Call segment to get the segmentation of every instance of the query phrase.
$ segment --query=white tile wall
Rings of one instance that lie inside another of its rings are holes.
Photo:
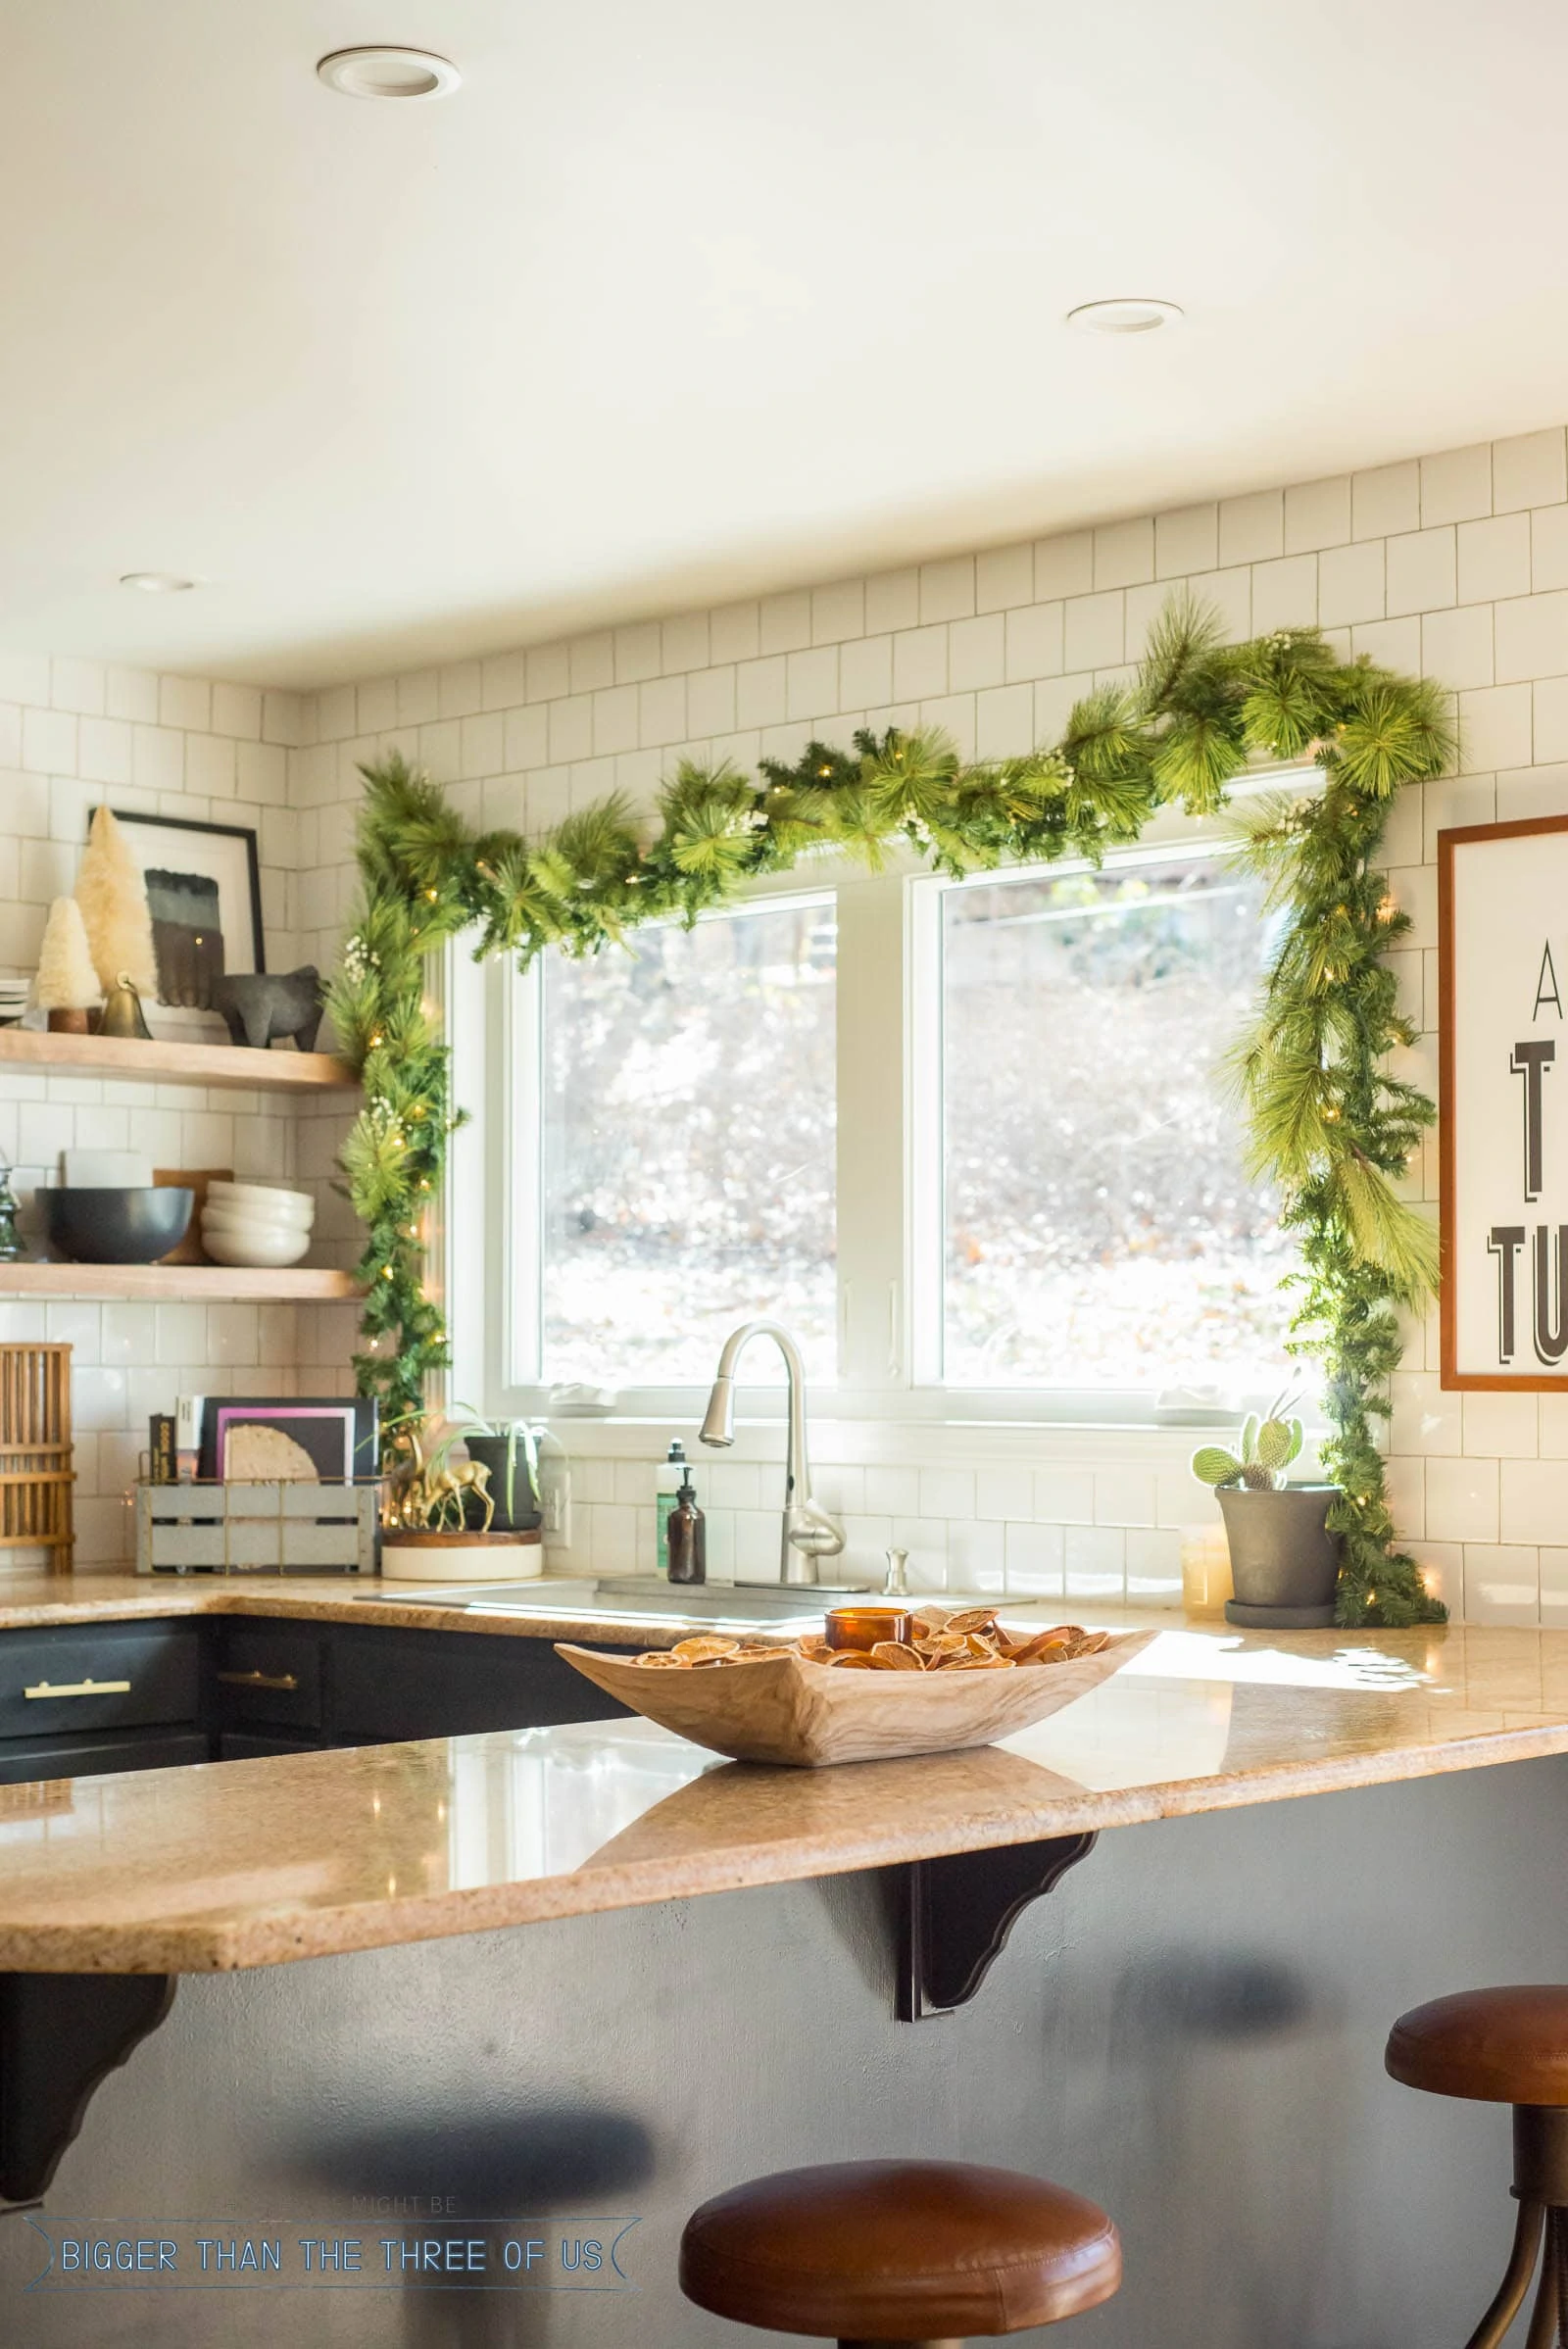
[[[1417,925],[1398,966],[1404,1000],[1424,1031],[1410,1064],[1436,1086],[1436,833],[1442,824],[1568,809],[1568,441],[1556,428],[1515,438],[929,564],[594,634],[416,677],[380,679],[306,702],[290,770],[303,871],[302,925],[323,954],[353,887],[347,861],[359,759],[393,744],[428,765],[473,818],[536,829],[612,786],[641,797],[673,758],[792,756],[814,730],[843,740],[857,724],[939,722],[978,753],[1011,752],[1054,733],[1075,695],[1136,656],[1152,613],[1183,582],[1220,609],[1231,634],[1315,620],[1346,653],[1365,652],[1437,677],[1452,690],[1466,740],[1461,776],[1408,794],[1392,820],[1388,854],[1396,894]],[[1067,1597],[1171,1591],[1180,1527],[1206,1512],[1178,1462],[1077,1465],[1056,1446],[1032,1481],[1013,1455],[950,1467],[936,1436],[920,1478],[868,1457],[843,1501],[856,1545],[872,1562],[887,1539],[906,1541],[917,1580],[995,1577]],[[1458,1397],[1439,1389],[1435,1316],[1427,1317],[1394,1384],[1390,1483],[1401,1528],[1453,1610],[1476,1620],[1568,1622],[1568,1398]],[[649,1562],[654,1537],[647,1489],[583,1500],[590,1552]],[[722,1481],[710,1493],[715,1555],[769,1564],[771,1515]],[[483,731],[442,722],[462,706],[501,719]],[[1436,1152],[1427,1152],[1416,1188],[1436,1205]]]
[[[1141,1606],[1173,1602],[1179,1590],[1182,1530],[1218,1519],[1217,1505],[1184,1472],[1189,1444],[1180,1436],[1096,1435],[1094,1466],[1033,1469],[1020,1455],[1031,1444],[1016,1428],[991,1438],[971,1426],[949,1439],[954,1464],[937,1468],[885,1454],[905,1448],[926,1460],[942,1444],[930,1429],[894,1434],[824,1422],[815,1431],[814,1495],[844,1522],[848,1548],[830,1573],[880,1581],[889,1545],[906,1549],[910,1584],[919,1590],[961,1590],[1100,1603],[1124,1595]],[[571,1545],[551,1544],[551,1566],[562,1571],[653,1572],[655,1563],[655,1477],[669,1432],[648,1428],[570,1430],[560,1431],[571,1454]],[[707,1521],[710,1580],[768,1581],[778,1576],[783,1469],[780,1432],[742,1427],[738,1441],[760,1456],[719,1461],[699,1453],[691,1427],[682,1430]],[[1073,1440],[1061,1431],[1049,1440],[1059,1451],[1070,1451]],[[860,1445],[881,1455],[861,1461],[853,1456]]]
[[[643,799],[674,758],[793,756],[813,730],[844,739],[857,724],[941,722],[968,752],[1002,753],[1053,735],[1075,696],[1133,658],[1162,598],[1183,582],[1220,610],[1229,632],[1317,620],[1342,648],[1422,669],[1452,689],[1465,734],[1463,775],[1408,794],[1392,820],[1388,855],[1396,892],[1418,925],[1399,966],[1403,998],[1424,1030],[1413,1064],[1435,1084],[1435,837],[1440,824],[1568,809],[1568,442],[1557,429],[956,559],[624,626],[409,675],[371,679],[305,699],[28,659],[0,665],[0,968],[28,964],[62,855],[97,783],[165,809],[258,808],[269,862],[270,922],[293,932],[293,953],[326,961],[353,897],[352,833],[361,759],[394,746],[427,766],[474,820],[537,830],[613,787]],[[1180,1527],[1207,1513],[1165,1439],[1121,1439],[1123,1457],[1077,1463],[1054,1438],[1034,1474],[1007,1444],[991,1460],[927,1434],[915,1477],[871,1447],[833,1466],[857,1552],[871,1564],[896,1537],[925,1585],[948,1577],[1081,1599],[1171,1593]],[[1435,1315],[1417,1328],[1395,1386],[1390,1483],[1403,1531],[1454,1610],[1478,1621],[1568,1621],[1568,1401],[1445,1395],[1438,1387]],[[630,1480],[602,1458],[578,1460],[576,1558],[645,1567],[652,1556],[651,1446]],[[771,1572],[777,1524],[736,1462],[709,1495],[714,1571]],[[297,1341],[318,1376],[341,1375],[348,1315],[315,1309],[298,1317]],[[332,1142],[301,1132],[301,1169],[324,1180]],[[97,1105],[41,1096],[37,1108],[84,1116]],[[1417,1188],[1436,1203],[1435,1153],[1427,1153]]]
[[[289,804],[288,748],[300,735],[299,697],[240,686],[31,657],[0,658],[0,970],[24,973],[33,967],[49,899],[73,886],[90,808],[105,797],[118,807],[255,827],[261,837],[264,917],[271,967],[290,968],[297,956],[297,819]],[[334,1392],[345,1383],[353,1315],[341,1307],[102,1303],[85,1299],[0,1305],[0,1341],[66,1340],[73,1343],[78,1567],[114,1568],[129,1557],[132,1528],[124,1494],[146,1442],[147,1415],[180,1393]],[[35,1187],[56,1177],[59,1151],[75,1144],[145,1149],[160,1166],[232,1166],[238,1175],[324,1182],[342,1117],[299,1114],[269,1094],[0,1074],[0,1153],[13,1164],[28,1230]],[[333,1194],[320,1211],[324,1261],[351,1261],[352,1223]],[[24,1561],[24,1553],[0,1552],[0,1567]]]

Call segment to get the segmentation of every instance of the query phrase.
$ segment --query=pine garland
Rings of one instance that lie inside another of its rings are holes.
[[[1395,1548],[1375,1428],[1400,1349],[1397,1308],[1420,1305],[1437,1286],[1436,1235],[1398,1187],[1435,1110],[1426,1096],[1390,1074],[1390,1052],[1414,1041],[1384,955],[1409,929],[1374,864],[1396,792],[1446,770],[1455,748],[1444,701],[1434,685],[1338,657],[1315,630],[1281,631],[1237,647],[1221,644],[1217,619],[1183,598],[1160,614],[1133,682],[1100,687],[1076,705],[1056,747],[967,765],[939,730],[857,732],[850,752],[812,741],[795,763],[763,760],[756,784],[731,764],[678,763],[645,827],[618,797],[573,814],[541,840],[471,830],[435,786],[395,755],[368,767],[358,845],[363,903],[328,991],[332,1018],[367,1098],[341,1157],[349,1198],[370,1233],[360,1270],[368,1291],[357,1377],[395,1415],[418,1412],[426,1377],[449,1363],[445,1329],[423,1287],[422,1218],[439,1185],[452,1131],[448,1055],[423,1003],[423,956],[453,935],[476,930],[475,958],[505,951],[524,969],[545,947],[596,954],[646,919],[695,920],[756,876],[789,868],[809,852],[835,848],[878,868],[890,845],[906,844],[947,874],[1073,856],[1100,862],[1107,847],[1132,842],[1164,804],[1211,815],[1250,762],[1315,760],[1326,784],[1310,802],[1272,796],[1237,819],[1237,854],[1267,878],[1286,924],[1254,1029],[1238,1050],[1234,1073],[1252,1132],[1252,1170],[1276,1183],[1303,1263],[1292,1349],[1322,1362],[1331,1434],[1323,1459],[1345,1493],[1333,1520],[1346,1536],[1339,1612],[1342,1623],[1398,1625],[1444,1619],[1411,1558]]]

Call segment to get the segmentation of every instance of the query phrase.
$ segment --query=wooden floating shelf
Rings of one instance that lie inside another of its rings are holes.
[[[301,1092],[350,1092],[358,1089],[358,1080],[347,1062],[328,1053],[304,1053],[291,1049],[265,1051],[230,1046],[107,1038],[0,1027],[0,1075],[8,1068],[41,1073],[149,1082],[182,1083],[228,1090]]]
[[[296,1266],[283,1269],[155,1264],[93,1265],[63,1262],[23,1261],[0,1264],[0,1301],[36,1297],[72,1297],[114,1300],[219,1302],[223,1301],[306,1302],[354,1300],[363,1293],[352,1272]]]

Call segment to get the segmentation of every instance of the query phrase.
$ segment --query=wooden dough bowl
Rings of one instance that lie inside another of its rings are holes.
[[[810,1663],[787,1647],[773,1657],[700,1669],[650,1670],[611,1655],[561,1642],[556,1650],[596,1686],[642,1715],[693,1741],[734,1759],[807,1767],[952,1751],[985,1744],[1038,1723],[1099,1687],[1158,1635],[1145,1631],[1112,1635],[1105,1648],[1067,1663],[1016,1667],[1007,1671],[883,1672],[850,1671]]]

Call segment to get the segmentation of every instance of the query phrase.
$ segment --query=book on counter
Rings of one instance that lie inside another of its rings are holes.
[[[175,1414],[175,1460],[177,1481],[192,1481],[198,1474],[202,1444],[205,1398],[199,1395],[182,1395],[177,1398]]]
[[[149,1480],[156,1485],[172,1484],[177,1481],[175,1435],[176,1425],[174,1413],[155,1412],[149,1416]]]

